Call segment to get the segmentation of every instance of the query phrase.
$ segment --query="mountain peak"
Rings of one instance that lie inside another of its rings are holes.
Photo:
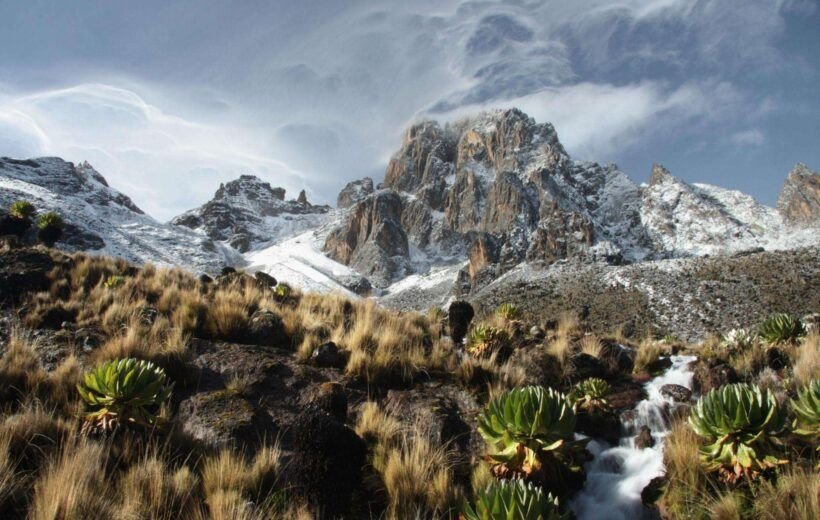
[[[330,208],[322,205],[313,205],[308,202],[304,189],[301,191],[297,200],[285,200],[286,190],[280,187],[273,187],[268,183],[253,175],[241,175],[240,177],[220,185],[212,200],[197,208],[186,212],[172,219],[172,224],[200,231],[214,240],[225,241],[242,253],[258,247],[281,240],[310,227],[318,225]]]
[[[788,175],[781,190],[776,207],[785,220],[796,223],[806,223],[820,221],[820,173],[812,170],[802,163],[798,163]]]

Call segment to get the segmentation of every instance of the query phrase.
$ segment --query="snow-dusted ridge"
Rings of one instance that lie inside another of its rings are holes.
[[[68,250],[82,249],[97,253],[120,257],[136,263],[152,262],[163,265],[181,266],[197,271],[215,272],[225,265],[242,265],[245,261],[235,250],[190,230],[159,222],[144,213],[126,196],[108,186],[104,178],[87,163],[77,165],[52,157],[25,160],[0,158],[0,207],[5,208],[15,200],[24,199],[30,201],[41,211],[55,211],[64,218],[68,229],[59,246]]]

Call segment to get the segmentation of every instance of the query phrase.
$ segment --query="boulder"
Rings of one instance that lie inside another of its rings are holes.
[[[293,483],[307,499],[315,513],[320,513],[320,518],[336,518],[344,515],[348,509],[353,492],[361,487],[362,468],[366,459],[366,448],[364,442],[349,428],[325,411],[315,406],[308,406],[297,418],[290,432],[293,442],[294,457],[290,468],[293,473]]]
[[[572,381],[575,382],[590,378],[606,378],[606,366],[597,358],[585,353],[579,353],[572,356],[571,362],[572,362],[574,369],[572,376]]]
[[[256,443],[262,436],[257,436],[259,432],[254,425],[255,419],[255,412],[248,400],[224,390],[198,393],[184,400],[180,404],[176,419],[181,426],[182,431],[212,447],[230,446],[238,447]]]
[[[634,438],[635,447],[639,449],[651,448],[655,445],[655,441],[651,433],[651,429],[647,426],[641,426],[640,431]]]
[[[347,359],[334,342],[327,342],[317,347],[311,356],[311,361],[315,366],[329,368],[344,368]]]
[[[262,271],[257,271],[254,276],[258,283],[260,287],[267,289],[268,288],[272,288],[276,286],[278,282],[274,277]]]
[[[664,396],[669,398],[678,403],[685,403],[690,401],[692,394],[691,390],[681,385],[673,384],[666,384],[660,387],[660,393]]]
[[[285,330],[281,317],[271,311],[263,310],[255,312],[251,317],[245,340],[248,344],[271,346],[286,349],[291,348],[291,342]]]
[[[602,362],[610,376],[626,375],[631,374],[634,366],[635,352],[627,347],[614,342],[605,341],[597,358]]]
[[[49,254],[35,249],[11,249],[0,252],[0,304],[10,304],[18,302],[28,293],[48,290],[51,283],[48,276],[49,271],[54,267],[55,262]]]
[[[738,383],[739,379],[735,371],[730,365],[723,363],[711,366],[701,360],[694,366],[693,377],[693,390],[699,394],[702,395],[711,390],[727,384]]]
[[[544,329],[538,326],[532,326],[530,329],[530,334],[533,338],[538,339],[540,340],[545,338],[546,336]]]
[[[448,309],[448,322],[450,329],[450,336],[455,345],[460,345],[468,331],[470,323],[475,315],[475,311],[469,302],[462,300],[458,300],[451,303]]]
[[[771,347],[766,350],[767,360],[767,366],[773,370],[781,370],[790,365],[789,357],[779,347]]]

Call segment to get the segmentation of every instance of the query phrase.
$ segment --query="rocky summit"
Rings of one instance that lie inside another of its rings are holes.
[[[285,200],[285,190],[279,187],[273,188],[269,184],[252,175],[242,175],[237,179],[220,185],[212,200],[197,208],[186,212],[172,220],[172,224],[202,231],[211,239],[225,242],[238,251],[243,253],[260,244],[268,244],[276,241],[284,235],[316,226],[321,219],[313,216],[326,214],[329,210],[328,206],[309,204],[304,189],[296,200]]]
[[[689,184],[675,177],[661,165],[654,165],[649,185],[638,186],[615,166],[570,159],[551,123],[538,123],[517,109],[492,111],[445,126],[429,120],[408,128],[399,149],[390,159],[381,188],[373,192],[366,180],[348,185],[340,196],[340,207],[349,208],[341,224],[328,236],[323,249],[329,256],[369,277],[375,286],[383,288],[412,273],[425,273],[438,266],[467,261],[463,273],[475,288],[524,263],[547,265],[557,260],[572,257],[615,264],[657,259],[727,253],[758,247],[777,249],[817,243],[817,230],[794,225],[797,221],[814,223],[817,211],[817,174],[800,165],[789,175],[777,210],[763,206],[747,195],[704,184]]]
[[[286,191],[250,174],[220,185],[211,200],[162,225],[143,213],[127,196],[114,189],[87,163],[76,165],[57,158],[0,159],[0,205],[4,208],[17,199],[31,200],[39,210],[60,212],[67,224],[58,246],[70,250],[87,250],[121,256],[135,263],[152,262],[182,266],[214,275],[227,265],[265,274],[306,290],[375,297],[386,307],[421,310],[462,297],[481,307],[500,303],[492,294],[543,294],[549,279],[551,299],[575,309],[593,294],[608,295],[625,305],[611,316],[593,312],[595,320],[631,320],[638,329],[649,323],[692,339],[725,327],[745,326],[767,313],[770,306],[715,305],[703,294],[705,281],[685,274],[728,265],[739,266],[728,278],[738,283],[720,283],[721,302],[737,302],[739,296],[781,301],[759,291],[759,266],[776,265],[781,257],[796,262],[791,270],[808,293],[817,288],[817,249],[820,243],[820,174],[799,163],[786,178],[775,209],[745,194],[707,184],[684,182],[659,163],[653,166],[648,184],[637,184],[616,166],[571,159],[552,124],[538,122],[517,109],[488,111],[447,125],[427,120],[411,125],[386,166],[383,183],[368,177],[348,182],[338,195],[336,208],[310,203],[304,190],[294,199],[286,199]],[[692,319],[681,319],[680,308],[690,308]],[[814,309],[799,304],[792,312],[808,312]]]

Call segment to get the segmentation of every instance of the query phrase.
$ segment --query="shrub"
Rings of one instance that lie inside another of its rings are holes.
[[[290,286],[284,283],[280,283],[275,286],[273,292],[276,299],[281,300],[287,299],[290,295],[292,291]]]
[[[62,217],[58,214],[54,212],[50,212],[42,214],[38,217],[37,221],[37,225],[41,230],[50,227],[54,227],[61,228],[64,224]]]
[[[504,480],[490,484],[486,489],[476,494],[475,506],[465,502],[463,509],[463,518],[467,520],[557,520],[568,517],[560,513],[558,500],[550,494],[546,494],[537,487],[520,479]]]
[[[744,475],[754,477],[761,471],[785,462],[775,456],[775,441],[785,425],[786,415],[780,407],[773,394],[756,386],[744,384],[731,384],[712,390],[699,400],[692,411],[689,421],[695,432],[706,440],[707,444],[701,448],[701,460],[708,471],[719,471],[722,478],[732,483]]]
[[[814,379],[806,386],[799,390],[796,399],[791,400],[792,409],[795,415],[794,428],[794,433],[801,436],[805,437],[815,444],[817,450],[820,451],[820,420],[820,379]]]
[[[9,214],[16,219],[27,220],[31,218],[35,214],[36,210],[35,206],[29,202],[24,200],[20,200],[11,204],[9,208]]]
[[[519,308],[513,304],[509,303],[504,303],[499,306],[495,311],[496,315],[506,320],[510,321],[515,320],[519,318],[520,314]]]
[[[132,358],[107,361],[85,374],[83,382],[76,387],[91,411],[85,417],[84,431],[99,427],[104,431],[111,430],[123,423],[133,423],[143,425],[153,425],[156,421],[156,413],[160,405],[170,397],[173,384],[168,384],[165,372],[152,363]]]
[[[580,408],[592,412],[598,410],[603,410],[609,407],[606,397],[612,392],[611,386],[605,380],[598,378],[588,378],[576,384],[569,396],[574,402],[575,409]]]
[[[474,327],[468,335],[467,342],[467,349],[473,356],[482,356],[497,351],[508,341],[509,337],[506,331],[497,327],[482,325],[481,324]]]
[[[103,283],[104,287],[110,289],[114,289],[119,287],[123,285],[126,279],[122,276],[116,275],[110,275]]]
[[[722,339],[721,344],[730,354],[734,354],[746,349],[753,347],[757,342],[759,337],[756,331],[744,329],[731,329]]]
[[[478,419],[479,432],[491,448],[490,458],[512,469],[529,473],[540,469],[542,461],[541,453],[557,450],[573,438],[576,418],[569,400],[562,394],[552,389],[534,386],[530,386],[504,392],[490,402]]]
[[[805,327],[800,320],[795,318],[788,314],[782,313],[780,314],[775,314],[766,319],[759,327],[759,335],[769,343],[795,342],[806,333]]]
[[[50,247],[54,245],[58,239],[62,236],[64,223],[62,217],[56,213],[52,212],[48,212],[40,215],[37,220],[37,225],[39,229],[38,238],[45,244]]]

